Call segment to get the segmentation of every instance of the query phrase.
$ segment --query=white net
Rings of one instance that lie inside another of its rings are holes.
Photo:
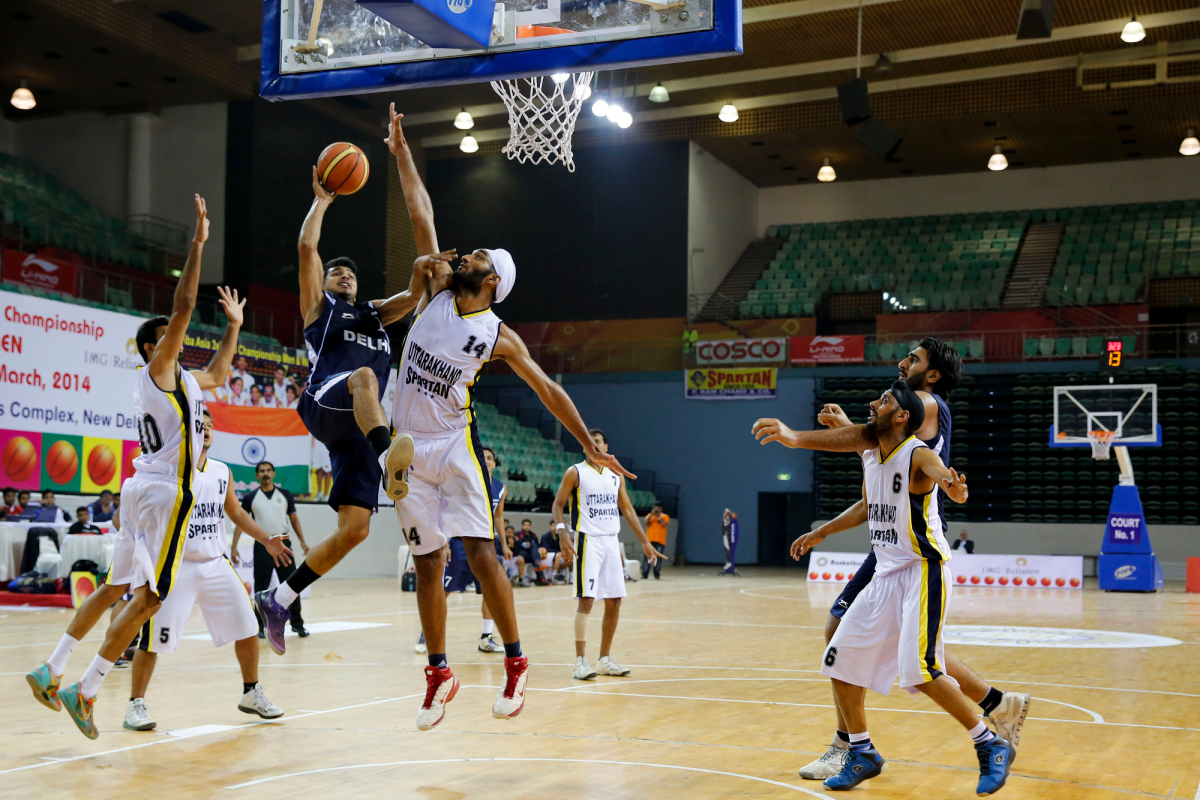
[[[490,82],[492,87],[504,101],[508,112],[510,128],[510,138],[502,151],[511,159],[515,159],[522,163],[562,163],[573,173],[572,137],[576,122],[584,103],[591,95],[592,72],[579,72]]]
[[[1112,440],[1115,434],[1113,431],[1089,431],[1087,437],[1090,441],[1093,459],[1100,460],[1109,460],[1111,456],[1111,452]]]

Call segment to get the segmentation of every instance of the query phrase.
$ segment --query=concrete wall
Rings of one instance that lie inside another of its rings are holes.
[[[16,125],[16,155],[30,161],[78,193],[88,202],[98,207],[107,215],[124,220],[126,215],[129,117],[125,116],[108,116],[98,112],[74,114],[21,122]]]
[[[758,190],[758,220],[760,232],[770,225],[901,216],[1043,208],[1186,199],[1200,197],[1200,158],[1179,157],[1045,168],[1018,168],[996,173],[982,169],[975,173],[765,188]]]
[[[688,214],[689,294],[713,292],[741,254],[750,240],[758,236],[758,189],[750,182],[693,142],[689,142]]]

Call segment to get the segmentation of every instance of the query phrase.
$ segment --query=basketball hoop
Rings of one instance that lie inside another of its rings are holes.
[[[502,152],[522,163],[562,163],[573,173],[574,167],[571,142],[575,125],[584,103],[591,95],[592,72],[567,73],[563,72],[552,75],[513,79],[491,82],[492,87],[503,100],[508,111],[510,130],[510,137]]]
[[[1115,435],[1115,431],[1088,431],[1087,437],[1091,445],[1092,455],[1093,459],[1100,460],[1109,460],[1111,456],[1112,441]]]

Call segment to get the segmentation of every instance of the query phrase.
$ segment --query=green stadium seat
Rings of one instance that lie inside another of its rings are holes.
[[[1064,337],[1055,338],[1054,352],[1055,356],[1064,357],[1070,354],[1071,348],[1071,339]]]

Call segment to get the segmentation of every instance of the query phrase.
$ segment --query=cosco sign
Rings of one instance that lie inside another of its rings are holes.
[[[696,348],[697,362],[701,364],[737,364],[755,362],[770,362],[783,360],[785,356],[785,339],[749,339],[740,340],[701,341]]]

